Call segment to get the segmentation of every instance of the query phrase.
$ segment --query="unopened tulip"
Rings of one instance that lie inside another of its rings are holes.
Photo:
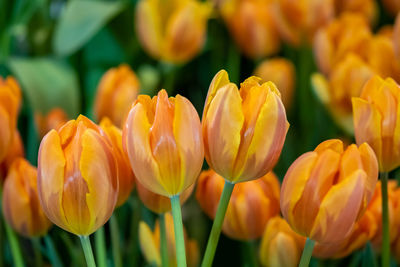
[[[49,131],[53,129],[58,130],[62,126],[69,120],[67,115],[63,109],[59,108],[55,108],[50,111],[50,112],[43,116],[42,114],[38,113],[35,114],[35,121],[40,137],[44,137]]]
[[[269,219],[278,215],[280,211],[279,206],[279,194],[280,189],[279,182],[274,173],[270,172],[259,179],[244,183],[237,184],[233,190],[222,228],[222,232],[231,238],[244,241],[260,238]],[[202,209],[210,218],[214,219],[217,209],[224,185],[224,179],[211,169],[201,173],[197,185],[196,197]]]
[[[151,229],[145,222],[141,221],[139,225],[139,240],[142,252],[146,260],[149,264],[157,266],[161,266],[160,243],[160,226],[157,220],[154,231],[151,230]],[[174,234],[173,219],[170,213],[166,213],[165,218],[166,234],[169,259],[169,263],[168,266],[176,266],[175,247],[175,239]],[[188,266],[198,266],[199,258],[199,249],[196,241],[188,238],[185,233],[185,238],[186,252],[188,256]]]
[[[239,91],[236,85],[230,82],[226,71],[222,70],[215,75],[210,86],[204,108],[202,122],[206,159],[211,168],[231,183],[237,183],[257,179],[269,172],[275,165],[280,155],[289,125],[286,119],[286,113],[277,88],[272,82],[260,83],[260,78],[253,76],[241,83]]]
[[[134,185],[135,178],[130,166],[129,160],[123,150],[122,143],[122,131],[111,122],[111,120],[105,117],[100,121],[100,126],[108,138],[111,142],[114,151],[114,155],[116,159],[118,170],[118,177],[119,189],[117,202],[116,206],[118,207],[125,203],[133,189]]]
[[[260,77],[263,82],[271,81],[271,82],[275,83],[281,94],[282,101],[286,109],[290,108],[293,98],[295,82],[295,78],[296,74],[295,72],[295,68],[292,62],[284,58],[273,58],[264,61],[258,66],[254,72],[254,75]]]
[[[37,169],[31,165],[30,165],[28,161],[22,158],[16,158],[10,168],[4,184],[2,204],[3,206],[4,216],[8,224],[16,231],[20,234],[26,237],[32,237],[45,235],[50,227],[51,223],[46,216],[40,204],[38,195],[37,180]]]
[[[376,153],[379,163],[379,168],[381,172],[388,172],[400,166],[400,123],[397,117],[400,111],[400,87],[395,81],[390,78],[384,80],[378,76],[374,76],[366,83],[360,97],[353,98],[353,110],[355,137],[358,144],[364,143],[368,143]]]
[[[19,86],[17,82],[14,78],[10,76],[4,79],[0,75],[0,162],[5,158],[10,147],[13,143],[14,132],[16,128],[17,118],[21,100],[21,92]]]
[[[108,70],[102,77],[98,86],[94,107],[94,112],[97,119],[99,122],[103,117],[107,117],[117,126],[122,128],[126,117],[132,104],[136,99],[138,95],[140,86],[138,78],[130,67],[124,63],[119,66]]]
[[[378,6],[376,2],[376,0],[334,0],[336,14],[341,14],[346,12],[350,12],[359,14],[366,18],[372,26],[377,21],[378,11]]]
[[[118,169],[111,142],[105,135],[101,128],[85,117],[81,115],[75,120],[71,120],[58,130],[51,130],[42,140],[39,151],[38,162],[38,189],[40,202],[47,216],[52,222],[65,230],[80,236],[88,236],[102,226],[110,217],[115,207],[118,195]]]
[[[383,5],[386,11],[390,13],[390,14],[394,16],[400,12],[400,0],[383,0]]]
[[[140,41],[143,47],[153,58],[172,63],[182,63],[190,60],[198,54],[202,48],[205,41],[206,35],[207,22],[211,11],[211,7],[209,3],[196,0],[179,0],[175,1],[153,0],[140,0],[136,8],[136,30]]]
[[[261,58],[278,52],[280,45],[280,39],[272,14],[273,11],[271,2],[263,0],[223,0],[219,5],[221,13],[231,33],[241,49],[248,57],[255,58]]]
[[[320,243],[330,243],[344,239],[349,235],[356,220],[362,216],[373,194],[378,176],[378,165],[376,157],[370,146],[365,143],[358,147],[353,144],[344,149],[342,141],[333,139],[321,143],[315,150],[302,155],[291,165],[286,174],[282,185],[280,202],[283,215],[293,229],[298,233]]]
[[[20,135],[17,129],[14,132],[13,143],[9,149],[6,156],[2,162],[0,164],[0,182],[1,184],[6,177],[8,172],[12,164],[15,159],[20,157],[24,157],[25,153],[24,150],[24,146]]]
[[[293,231],[284,219],[279,216],[270,219],[265,229],[261,242],[259,252],[261,265],[267,267],[294,267],[298,266],[300,258],[305,242],[305,238],[299,235]]]

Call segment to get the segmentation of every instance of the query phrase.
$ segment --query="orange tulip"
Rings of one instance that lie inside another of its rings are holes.
[[[186,98],[179,95],[169,98],[165,90],[161,90],[158,95],[152,98],[145,95],[140,95],[137,100],[132,106],[126,121],[125,127],[123,131],[123,142],[124,148],[130,160],[131,166],[139,182],[146,188],[154,193],[169,197],[178,195],[184,191],[195,182],[201,169],[204,158],[204,151],[201,130],[200,119],[194,107]]]
[[[400,12],[400,0],[383,0],[383,5],[386,11],[392,15],[394,16]]]
[[[30,165],[28,161],[22,158],[16,158],[11,166],[4,184],[3,193],[2,205],[4,213],[4,218],[11,227],[20,234],[26,237],[42,236],[46,234],[52,223],[47,218],[39,202],[37,183],[37,169],[31,165]]]
[[[138,95],[140,86],[138,78],[130,67],[124,63],[119,66],[108,70],[102,77],[98,86],[94,107],[94,112],[97,119],[99,121],[104,117],[108,117],[117,127],[122,127],[131,105],[136,99]]]
[[[295,68],[292,62],[284,58],[274,58],[263,61],[254,71],[254,75],[260,77],[263,82],[271,81],[275,83],[281,94],[282,101],[286,109],[289,109],[291,105],[293,97],[295,82]]]
[[[393,210],[389,210],[393,216],[389,217],[389,221],[391,241],[391,247],[393,255],[396,259],[397,263],[400,263],[400,227],[399,229],[400,223],[400,188],[398,187],[393,190],[393,186],[392,186],[389,181],[389,188],[388,186],[389,196],[388,202],[389,204],[389,209],[393,206]]]
[[[279,216],[270,219],[265,229],[261,242],[259,251],[261,266],[272,267],[294,267],[298,266],[305,241],[305,238],[299,235],[293,231],[284,219]]]
[[[160,227],[157,219],[154,231],[154,233],[151,229],[145,222],[141,221],[139,225],[139,240],[142,252],[146,260],[149,264],[157,266],[161,266],[160,243]],[[173,219],[170,213],[165,213],[165,220],[166,232],[169,260],[169,266],[176,266],[175,241],[173,222]],[[186,254],[188,255],[188,266],[198,266],[199,260],[199,249],[196,241],[188,238],[185,233]]]
[[[366,83],[360,97],[352,98],[355,137],[358,144],[366,142],[370,145],[375,152],[378,158],[380,171],[387,172],[392,170],[400,166],[400,122],[398,122],[397,114],[400,112],[400,105],[398,104],[400,100],[400,86],[390,78],[384,80],[378,76],[374,76]]]
[[[286,119],[286,113],[277,88],[272,82],[267,82],[260,85],[260,78],[254,76],[247,79],[242,83],[239,91],[236,85],[230,82],[227,72],[223,70],[216,74],[210,86],[204,108],[202,123],[206,159],[211,168],[231,183],[237,183],[257,179],[272,170],[280,155],[289,125]]]
[[[21,100],[21,92],[19,86],[17,82],[13,77],[10,76],[4,79],[0,76],[0,162],[5,158],[10,147],[13,143],[14,132],[16,128],[17,118]]]
[[[341,14],[345,12],[350,12],[357,13],[361,15],[367,19],[372,26],[377,21],[378,11],[378,6],[375,0],[334,0],[336,14]]]
[[[235,186],[231,197],[222,228],[222,232],[231,238],[241,240],[250,240],[260,238],[269,219],[279,214],[279,182],[274,173],[270,172],[259,179],[245,183],[240,183]],[[224,179],[211,169],[201,173],[198,182],[196,197],[202,209],[212,220],[215,216],[224,185]]]
[[[224,19],[230,31],[241,49],[248,57],[255,58],[261,58],[278,52],[280,45],[280,39],[272,14],[273,10],[271,1],[259,0],[224,0],[219,4],[222,16]]]
[[[392,39],[393,37],[394,48],[395,54],[397,58],[397,61],[400,65],[400,11],[396,18],[395,24],[393,30]]]
[[[118,173],[117,164],[111,142],[100,128],[86,117],[81,115],[75,120],[71,120],[58,130],[51,130],[42,140],[39,151],[38,162],[38,189],[40,202],[47,216],[52,222],[65,230],[80,236],[87,236],[94,232],[104,224],[110,217],[116,204],[118,195]]]
[[[118,177],[119,189],[117,202],[116,207],[118,207],[124,204],[128,198],[133,189],[134,185],[135,178],[130,166],[129,160],[123,150],[122,143],[122,131],[111,122],[111,120],[105,117],[100,121],[100,126],[110,141],[114,149],[114,155],[116,159],[117,163],[118,171]]]
[[[38,113],[35,114],[35,120],[36,126],[39,132],[40,137],[44,137],[49,131],[53,129],[58,130],[62,126],[69,120],[67,114],[60,108],[54,108],[48,113],[44,117],[42,114]]]
[[[0,164],[0,184],[6,178],[8,171],[10,168],[12,164],[15,159],[20,157],[24,157],[25,153],[24,150],[24,146],[20,135],[17,129],[14,132],[13,143],[9,149],[6,156],[2,162]]]
[[[190,60],[197,55],[203,46],[206,36],[207,21],[211,12],[211,7],[209,3],[196,0],[178,0],[174,1],[154,0],[140,0],[136,8],[136,29],[139,40],[144,48],[153,58],[172,63],[182,63]]]
[[[344,150],[342,141],[333,139],[321,143],[314,151],[303,154],[291,165],[286,174],[281,189],[281,211],[291,227],[298,233],[320,243],[330,243],[342,240],[349,235],[355,222],[364,212],[373,194],[378,176],[378,164],[375,154],[368,144],[364,143],[358,147],[353,144],[349,146]]]

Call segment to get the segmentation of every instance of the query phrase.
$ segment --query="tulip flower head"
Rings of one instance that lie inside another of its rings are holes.
[[[58,130],[52,130],[43,138],[39,148],[38,165],[38,189],[40,202],[46,215],[52,222],[65,230],[80,236],[88,236],[102,226],[110,217],[116,204],[118,195],[118,173],[117,164],[111,142],[105,135],[101,128],[81,114],[76,120],[71,120]]]
[[[280,155],[289,125],[286,119],[286,113],[277,88],[272,82],[260,83],[260,79],[254,76],[247,79],[242,83],[239,91],[236,85],[230,82],[226,71],[222,70],[215,75],[210,86],[204,108],[202,122],[206,160],[211,168],[231,183],[237,183],[257,179],[269,172],[275,165]]]
[[[46,216],[40,204],[38,195],[37,180],[37,169],[31,165],[30,165],[28,161],[22,158],[16,158],[10,168],[4,184],[2,202],[5,220],[13,229],[23,236],[28,237],[32,237],[45,235],[52,224],[51,223]]]
[[[24,157],[25,154],[23,142],[19,133],[17,129],[14,132],[13,143],[9,149],[6,156],[2,162],[0,164],[0,183],[2,183],[6,177],[9,170],[11,166],[15,159],[22,157]]]
[[[320,243],[332,243],[346,238],[350,233],[356,220],[362,216],[373,194],[378,176],[378,164],[375,154],[369,145],[365,143],[358,147],[353,144],[344,149],[342,141],[333,139],[321,143],[315,150],[302,155],[291,165],[286,174],[282,185],[280,202],[283,215],[293,229],[298,233]]]
[[[334,0],[335,9],[335,13],[338,14],[342,14],[348,12],[359,14],[365,18],[371,25],[374,25],[377,20],[378,14],[378,6],[376,0]]]

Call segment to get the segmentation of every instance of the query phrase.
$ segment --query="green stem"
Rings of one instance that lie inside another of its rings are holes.
[[[171,202],[173,219],[175,236],[176,248],[177,267],[185,267],[187,266],[186,259],[186,255],[184,239],[183,226],[182,220],[181,209],[179,198],[179,194],[170,198]]]
[[[302,255],[300,260],[299,267],[305,267],[309,266],[309,265],[314,247],[315,243],[316,242],[312,240],[308,238],[307,238],[303,251]]]
[[[40,239],[38,238],[33,238],[31,239],[34,251],[35,258],[35,262],[36,266],[41,266],[43,265],[43,261],[41,251]]]
[[[257,255],[256,250],[256,244],[254,240],[249,240],[251,241],[245,241],[241,243],[243,244],[244,256],[245,262],[243,262],[243,266],[252,267],[257,267],[258,265]]]
[[[389,222],[388,199],[388,190],[387,186],[388,180],[388,172],[383,172],[380,174],[381,182],[382,206],[382,267],[389,267],[390,263],[390,245],[389,226]]]
[[[96,260],[98,264],[99,267],[106,267],[106,263],[107,259],[106,254],[105,237],[105,233],[104,226],[103,226],[95,232],[95,244],[96,256]]]
[[[165,219],[165,215],[166,214],[162,213],[159,215],[159,219],[160,225],[159,223],[160,229],[160,247],[161,253],[162,267],[167,267],[169,266],[168,251],[167,243],[166,230]]]
[[[128,266],[137,266],[138,264],[138,259],[140,252],[139,248],[138,235],[138,225],[141,217],[140,204],[136,193],[134,193],[133,197],[130,202],[132,211],[132,217],[131,221],[132,221],[131,225],[130,236],[129,240],[130,240],[129,246],[127,250],[129,251]]]
[[[46,248],[49,253],[50,262],[53,267],[62,267],[63,265],[55,248],[51,238],[49,234],[48,233],[45,237],[44,235],[44,239],[46,247]]]
[[[221,197],[218,206],[216,214],[211,231],[208,241],[205,254],[203,261],[201,265],[203,267],[210,267],[212,264],[217,246],[222,226],[225,215],[229,202],[234,186],[235,185],[225,180],[225,183]]]
[[[88,267],[96,267],[95,261],[94,259],[93,252],[91,247],[90,240],[88,236],[79,236],[80,238],[84,253],[86,261]]]
[[[20,247],[18,239],[15,233],[8,224],[7,222],[4,222],[5,227],[7,236],[10,246],[14,262],[14,266],[18,267],[22,267],[25,265],[24,264]]]
[[[122,265],[120,250],[120,245],[119,228],[117,219],[115,215],[113,214],[110,219],[111,239],[112,246],[112,250],[114,261],[114,266],[117,267],[121,267]]]

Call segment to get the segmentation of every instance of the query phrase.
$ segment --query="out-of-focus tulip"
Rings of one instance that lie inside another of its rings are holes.
[[[393,214],[394,218],[388,217],[393,220],[389,220],[389,226],[395,228],[390,228],[391,241],[391,248],[393,255],[396,259],[397,263],[400,263],[400,227],[399,229],[400,223],[400,189],[398,186],[397,188],[393,190],[393,189],[390,183],[389,182],[388,192],[391,193],[388,200],[389,208],[391,207],[390,205],[392,204],[394,208],[392,213],[389,214],[389,215]],[[394,231],[393,234],[391,231]]]
[[[278,30],[283,39],[295,46],[298,46],[304,43],[312,42],[313,37],[318,28],[323,26],[330,22],[334,17],[334,13],[335,13],[333,0],[319,1],[321,0],[303,0],[299,1],[285,0],[275,1],[274,12],[273,12]]]
[[[395,54],[397,58],[397,61],[400,65],[400,11],[396,18],[395,24],[394,25],[392,39],[393,37],[394,48]]]
[[[383,4],[387,12],[394,16],[400,12],[400,0],[383,0]]]
[[[281,94],[281,98],[284,105],[286,109],[290,108],[293,96],[295,83],[295,78],[296,74],[295,72],[295,68],[292,62],[284,58],[274,58],[263,61],[254,71],[254,75],[260,77],[263,82],[271,81],[275,83]]]
[[[378,8],[377,4],[375,0],[334,0],[336,14],[341,14],[345,12],[350,12],[357,13],[361,15],[367,19],[372,26],[377,20],[378,12]]]
[[[42,140],[39,151],[38,162],[38,189],[40,202],[47,216],[52,222],[65,230],[80,236],[87,236],[94,232],[104,224],[110,217],[115,207],[118,195],[118,173],[117,164],[111,142],[105,135],[101,128],[85,117],[81,115],[75,120],[71,120],[58,130],[51,130]]]
[[[138,180],[136,184],[137,186],[137,191],[140,199],[146,207],[155,213],[161,214],[167,212],[171,210],[171,202],[169,198],[152,192],[141,185],[139,181]],[[181,205],[186,202],[186,201],[190,196],[192,193],[194,188],[194,184],[184,191],[182,193],[180,197],[180,201]]]
[[[11,166],[4,184],[2,204],[5,219],[12,228],[20,234],[26,237],[31,237],[45,235],[52,224],[47,218],[40,204],[38,196],[37,179],[37,169],[31,165],[30,165],[28,161],[22,158],[16,158]]]
[[[303,154],[291,165],[286,174],[281,189],[281,211],[291,227],[298,233],[320,243],[328,243],[340,241],[349,235],[357,218],[361,217],[367,206],[373,194],[378,176],[378,164],[375,154],[369,145],[365,143],[358,147],[353,144],[344,149],[342,141],[333,139],[321,143],[314,151]]]
[[[365,54],[364,50],[366,50],[365,45],[371,37],[372,35],[370,28],[364,17],[359,14],[349,13],[344,13],[338,18],[332,21],[331,23],[317,31],[314,41],[313,47],[314,53],[319,70],[326,75],[330,74],[334,69],[335,65],[339,62],[343,60],[348,53]]]
[[[207,21],[212,10],[210,3],[196,0],[178,0],[174,1],[154,0],[141,0],[136,7],[136,30],[140,41],[144,49],[153,57],[160,60],[172,63],[182,63],[190,60],[199,53],[203,46],[206,36]]]
[[[16,128],[17,118],[21,100],[21,92],[19,86],[17,82],[14,78],[10,76],[4,79],[0,75],[0,162],[5,158],[10,147],[13,143],[14,132]]]
[[[286,119],[286,113],[277,88],[272,82],[260,83],[260,78],[253,76],[242,82],[239,91],[236,85],[230,82],[226,71],[222,70],[215,75],[210,85],[203,113],[202,124],[206,159],[211,168],[231,183],[237,183],[257,179],[272,170],[280,155],[289,125]]]
[[[123,150],[122,143],[122,131],[112,123],[110,119],[105,117],[100,121],[100,126],[104,132],[111,142],[114,151],[114,155],[116,159],[117,163],[118,171],[118,177],[119,189],[117,202],[116,206],[118,207],[125,203],[133,189],[135,180],[134,174],[131,170],[129,160]]]
[[[9,149],[5,158],[4,159],[0,164],[0,183],[2,183],[6,177],[9,169],[15,159],[20,157],[24,157],[25,153],[24,150],[24,146],[20,135],[17,129],[14,132],[13,143]]]
[[[146,188],[154,193],[169,197],[178,195],[184,191],[195,182],[201,169],[204,158],[204,152],[200,120],[198,115],[195,109],[188,99],[179,95],[169,98],[165,90],[161,90],[158,95],[152,98],[145,95],[140,95],[132,107],[127,118],[123,133],[123,146],[130,160],[131,166],[135,174],[138,181]]]
[[[250,240],[260,238],[269,219],[279,214],[279,194],[280,189],[279,182],[274,173],[270,172],[259,179],[235,185],[224,220],[222,231],[231,238],[241,240]],[[223,178],[210,169],[201,173],[197,185],[196,197],[202,209],[209,217],[214,219],[225,182]]]
[[[94,112],[97,119],[99,121],[104,117],[110,118],[113,123],[119,127],[122,127],[131,106],[138,96],[140,84],[138,78],[130,67],[124,63],[119,66],[108,70],[102,77],[98,86],[94,107]]]
[[[305,238],[299,235],[293,231],[284,219],[279,216],[270,219],[265,229],[261,242],[259,251],[260,261],[262,266],[271,267],[294,267],[298,266],[305,242]]]
[[[154,231],[154,233],[151,229],[145,222],[141,221],[139,225],[139,240],[143,255],[148,263],[157,266],[161,266],[160,243],[160,227],[157,219]],[[172,217],[170,213],[165,213],[165,222],[166,232],[169,260],[169,266],[176,266],[175,241],[173,222]],[[188,262],[188,266],[197,266],[199,262],[199,249],[196,241],[189,239],[185,232],[185,237],[186,251]]]
[[[39,113],[35,113],[35,121],[40,137],[44,137],[49,131],[53,129],[58,130],[62,126],[69,120],[67,115],[62,108],[53,108],[47,115],[43,115]]]
[[[254,58],[259,58],[273,54],[279,51],[280,43],[280,38],[273,17],[272,1],[258,0],[224,0],[219,3],[221,13],[230,31],[243,52],[249,57]]]
[[[374,76],[366,83],[360,97],[352,98],[355,135],[357,143],[360,144],[365,142],[369,144],[376,153],[379,163],[379,168],[381,172],[388,172],[400,166],[400,124],[398,115],[400,112],[400,87],[395,81],[390,78],[384,80],[378,76]]]

